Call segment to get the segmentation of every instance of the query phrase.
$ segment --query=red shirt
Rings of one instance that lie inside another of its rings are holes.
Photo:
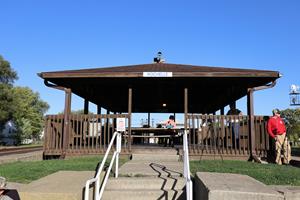
[[[286,128],[284,123],[282,119],[281,118],[277,116],[275,116],[271,117],[268,121],[267,125],[267,129],[269,134],[272,138],[275,138],[276,135],[281,135],[286,132]]]

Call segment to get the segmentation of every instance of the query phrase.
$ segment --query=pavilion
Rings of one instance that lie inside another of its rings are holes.
[[[265,154],[269,149],[268,137],[265,130],[265,119],[261,116],[254,116],[253,97],[253,92],[259,90],[273,87],[280,76],[279,72],[275,71],[214,67],[188,65],[183,64],[153,63],[137,65],[61,71],[45,72],[37,74],[43,79],[46,86],[65,91],[65,106],[64,115],[51,115],[46,117],[44,155],[64,155],[99,153],[105,152],[105,148],[115,128],[115,119],[119,117],[125,117],[127,122],[127,141],[124,145],[124,152],[131,152],[131,119],[132,113],[184,113],[185,129],[189,131],[189,143],[192,155],[214,155],[218,154],[236,156],[252,157],[258,154]],[[247,95],[247,116],[224,116],[224,107]],[[226,120],[239,120],[242,132],[239,139],[243,141],[240,146],[233,147],[230,131],[232,127],[226,125]],[[84,115],[71,115],[71,97],[72,93],[84,98]],[[98,115],[88,115],[88,101],[97,104]],[[206,133],[200,126],[203,122],[208,120],[213,124],[219,123]],[[104,108],[109,112],[102,114],[100,108]],[[216,111],[220,111],[220,115],[215,115]]]

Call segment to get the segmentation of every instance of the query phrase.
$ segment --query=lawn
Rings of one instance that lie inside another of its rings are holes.
[[[87,157],[83,157],[73,158],[62,160],[47,160],[39,161],[17,162],[4,164],[0,165],[0,175],[5,177],[11,182],[28,183],[32,181],[48,175],[61,170],[69,171],[95,171],[97,166],[98,162],[102,160],[102,157],[96,156],[89,156]],[[120,157],[119,162],[121,166],[123,164],[129,159],[125,157]]]
[[[283,165],[281,166],[274,164],[261,164],[249,162],[241,161],[230,161],[226,160],[222,161],[214,160],[204,160],[200,161],[190,161],[191,173],[194,174],[197,172],[209,172],[230,173],[234,173],[248,175],[268,185],[295,185],[300,186],[300,168],[295,167],[291,166],[287,166]]]

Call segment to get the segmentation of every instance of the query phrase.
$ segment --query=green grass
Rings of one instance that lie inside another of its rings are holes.
[[[268,185],[295,185],[300,186],[300,168],[295,167],[291,166],[286,166],[284,165],[280,166],[275,164],[261,164],[249,162],[241,161],[230,161],[226,160],[222,162],[223,161],[211,160],[204,160],[200,161],[190,161],[191,173],[194,174],[197,172],[211,172],[228,173],[232,173],[248,175]]]
[[[62,160],[47,160],[39,161],[17,162],[4,164],[0,165],[0,175],[5,177],[11,182],[28,183],[32,181],[56,172],[61,170],[70,171],[95,171],[98,162],[102,160],[102,157],[96,156],[90,156],[84,157],[73,158]],[[119,164],[120,162],[120,166],[126,162],[129,159],[125,157],[120,157]],[[105,164],[108,165],[108,163]]]

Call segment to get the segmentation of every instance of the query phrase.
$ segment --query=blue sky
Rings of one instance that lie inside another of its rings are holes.
[[[300,1],[294,0],[285,1],[279,0],[199,0],[191,1],[167,0],[163,1],[119,0],[104,1],[80,0],[51,0],[46,1],[34,0],[21,1],[11,0],[0,0],[0,53],[5,59],[10,61],[12,67],[18,72],[19,78],[15,85],[27,86],[40,93],[42,99],[48,102],[51,106],[48,113],[56,113],[63,110],[64,96],[62,92],[47,88],[36,74],[43,71],[50,71],[123,65],[151,63],[157,51],[162,51],[167,63],[174,63],[241,68],[248,68],[280,71],[284,75],[278,82],[275,88],[263,91],[256,92],[254,96],[256,114],[268,115],[274,107],[284,109],[289,107],[289,85],[294,84],[300,85],[300,38]],[[84,107],[82,99],[74,97],[72,104],[74,110]],[[240,100],[237,106],[246,114],[246,100]]]

